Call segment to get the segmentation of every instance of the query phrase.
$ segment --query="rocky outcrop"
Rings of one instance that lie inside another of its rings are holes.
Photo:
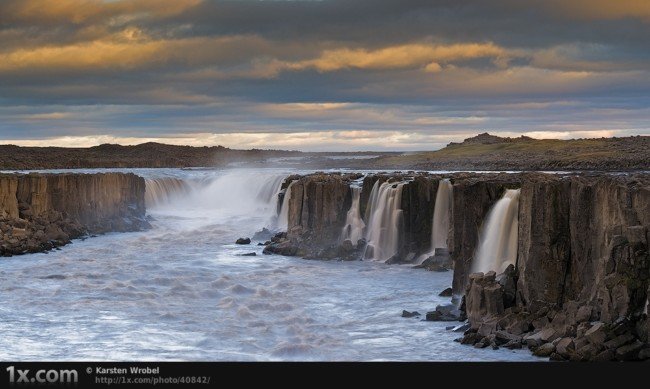
[[[145,184],[143,179],[132,174],[110,173],[108,174],[48,174],[0,175],[0,255],[13,255],[48,250],[69,243],[71,239],[77,238],[87,234],[96,234],[114,231],[134,231],[143,229],[149,226],[145,218],[145,207],[144,202]]]
[[[338,240],[345,222],[346,213],[351,203],[351,194],[350,183],[361,176],[357,174],[331,174],[318,173],[300,177],[290,177],[285,182],[285,187],[289,181],[293,181],[288,202],[288,226],[286,235],[281,234],[269,245],[264,249],[265,253],[276,253],[286,255],[296,255],[312,258],[331,259],[341,255]]]
[[[650,226],[650,181],[646,175],[616,176],[612,175],[576,176],[563,177],[542,175],[531,175],[522,178],[519,221],[519,251],[516,271],[508,288],[496,280],[495,274],[472,274],[466,293],[466,309],[472,328],[466,336],[474,340],[502,331],[522,337],[521,341],[538,355],[560,360],[617,360],[644,359],[649,357],[647,308],[650,273],[650,259],[648,253],[648,230]],[[502,302],[514,292],[517,297],[510,306]]]

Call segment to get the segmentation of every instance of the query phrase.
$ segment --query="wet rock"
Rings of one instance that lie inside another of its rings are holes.
[[[592,361],[599,362],[603,362],[614,361],[616,357],[615,351],[613,350],[605,350],[600,352],[591,358]]]
[[[254,256],[258,255],[254,252],[248,252],[250,253],[237,254],[240,256]]]
[[[473,345],[480,341],[480,340],[484,338],[483,336],[475,332],[470,332],[465,334],[461,341],[461,344],[468,345]]]
[[[556,352],[562,356],[564,357],[568,357],[569,355],[575,351],[575,345],[572,338],[568,337],[564,338],[562,338],[557,342],[556,347]]]
[[[605,341],[607,337],[605,324],[601,322],[597,322],[599,323],[594,324],[590,329],[585,332],[585,336],[591,344],[598,346],[602,345]]]
[[[408,318],[417,317],[415,316],[420,316],[420,313],[416,311],[408,312],[410,311],[404,310],[403,309],[401,317]]]
[[[522,344],[521,341],[517,341],[513,340],[504,344],[503,347],[511,350],[520,349],[522,348]]]
[[[438,294],[440,295],[438,296],[445,297],[451,297],[453,295],[452,288],[447,288]]]
[[[550,343],[546,343],[542,345],[538,347],[537,347],[533,353],[533,355],[540,357],[548,357],[555,352],[556,347],[552,344]]]
[[[637,359],[638,354],[640,350],[644,347],[644,344],[638,340],[633,341],[635,342],[619,347],[616,351],[616,359],[623,361],[627,361]]]
[[[495,338],[498,344],[506,344],[510,342],[513,342],[521,344],[522,338],[521,336],[511,334],[505,331],[501,330],[495,332]]]
[[[235,243],[241,245],[246,245],[251,243],[251,239],[249,238],[238,238]]]
[[[616,349],[633,341],[635,338],[632,334],[626,333],[625,333],[605,342],[604,345],[607,349]]]
[[[284,241],[286,242],[274,243],[266,246],[263,251],[263,254],[276,254],[286,256],[295,256],[299,253],[298,247],[294,245],[288,241]]]
[[[435,311],[427,312],[426,317],[426,321],[460,321],[461,313],[455,305],[450,304],[448,305],[438,305]]]
[[[461,324],[463,325],[453,326],[451,329],[451,331],[456,332],[464,332],[470,329],[470,328],[469,324]]]
[[[453,263],[450,256],[448,249],[444,248],[435,248],[434,255],[427,258],[419,265],[415,266],[415,268],[422,268],[430,271],[443,272],[451,270],[453,267]]]

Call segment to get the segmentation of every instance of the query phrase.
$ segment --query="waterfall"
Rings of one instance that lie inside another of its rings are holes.
[[[354,246],[357,244],[359,240],[363,238],[363,231],[365,227],[365,223],[361,217],[360,204],[361,187],[351,187],[352,193],[352,202],[350,208],[347,213],[346,219],[346,223],[342,231],[340,241],[350,240]]]
[[[439,184],[435,201],[432,225],[431,246],[431,253],[434,253],[436,248],[448,248],[447,238],[448,240],[450,222],[453,191],[453,187],[449,179],[444,179],[439,182]]]
[[[166,178],[145,179],[145,204],[148,209],[162,205],[169,202],[175,198],[184,194],[188,194],[191,189],[187,182],[177,178],[165,177]]]
[[[366,212],[369,216],[366,237],[367,244],[364,258],[376,260],[385,261],[393,257],[398,252],[400,236],[403,222],[402,218],[401,201],[402,191],[404,183],[385,182],[381,184],[378,180],[374,185],[371,192],[370,198]]]
[[[282,231],[286,231],[288,228],[289,204],[290,199],[292,191],[292,186],[298,181],[292,181],[286,189],[278,217],[277,224],[277,228]]]
[[[515,264],[517,256],[518,232],[518,210],[520,189],[508,189],[501,199],[493,206],[488,215],[479,239],[479,247],[476,253],[472,266],[472,272],[481,272],[494,271],[498,273],[502,273],[509,264]]]

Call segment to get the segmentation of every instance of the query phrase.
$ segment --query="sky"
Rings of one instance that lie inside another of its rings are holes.
[[[0,0],[0,144],[82,147],[107,143],[136,144],[149,141],[200,146],[219,145],[235,148],[268,148],[312,151],[399,150],[434,150],[484,131],[498,135],[566,138],[650,135],[650,0],[338,0],[308,1],[130,0]]]

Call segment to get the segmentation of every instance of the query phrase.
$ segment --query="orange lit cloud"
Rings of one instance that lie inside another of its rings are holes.
[[[627,18],[638,18],[646,21],[650,21],[650,1],[646,0],[549,0],[545,0],[546,6],[561,15],[583,19],[594,19],[609,20]]]
[[[121,0],[113,1],[91,0],[4,0],[0,8],[0,20],[16,21],[34,23],[68,23],[77,24],[121,16],[161,18],[176,15],[199,4],[202,0]]]
[[[408,44],[388,47],[376,50],[354,49],[344,48],[324,51],[318,58],[287,64],[287,68],[298,70],[309,68],[313,68],[321,72],[329,72],[344,69],[369,69],[380,70],[419,67],[424,67],[429,71],[436,72],[440,70],[440,63],[447,63],[455,61],[479,58],[504,58],[510,55],[506,50],[491,43],[466,43],[464,44],[442,45],[416,44]]]

